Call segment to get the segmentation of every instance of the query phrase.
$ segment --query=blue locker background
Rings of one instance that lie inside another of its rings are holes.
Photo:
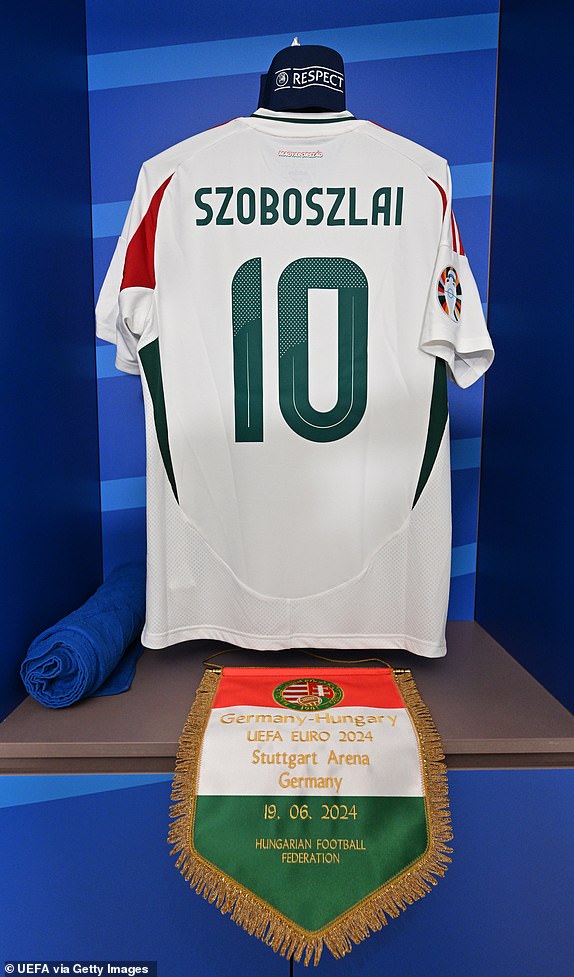
[[[534,0],[505,0],[502,7],[490,296],[490,321],[497,340],[497,371],[487,389],[484,420],[476,620],[568,708],[574,711],[574,672],[572,650],[572,555],[574,531],[572,432],[574,428],[574,400],[570,364],[574,319],[571,300],[562,301],[557,284],[572,280],[572,243],[571,216],[574,212],[574,184],[571,177],[574,130],[563,121],[572,117],[571,39],[574,32],[574,5],[555,2],[547,12]],[[550,261],[541,258],[541,248],[548,249]]]
[[[3,6],[0,36],[0,132],[3,138],[0,159],[0,321],[2,352],[0,395],[0,443],[2,447],[2,476],[0,480],[0,619],[3,625],[0,658],[0,721],[25,695],[18,668],[33,637],[84,601],[101,582],[102,560],[96,378],[93,331],[93,291],[85,18],[83,5],[65,0],[47,4],[27,2]]]
[[[99,290],[133,191],[141,162],[185,137],[236,116],[248,114],[256,107],[260,73],[266,70],[275,52],[299,36],[301,43],[321,43],[339,49],[346,63],[347,105],[357,116],[368,118],[423,144],[447,158],[451,164],[457,221],[482,297],[486,303],[492,170],[498,0],[414,0],[407,7],[395,0],[381,4],[366,0],[304,3],[299,0],[282,9],[263,0],[237,5],[228,2],[189,4],[175,0],[161,6],[150,0],[87,0],[95,289]],[[99,342],[97,353],[104,572],[129,558],[143,558],[145,551],[145,461],[142,400],[138,379],[115,371],[113,346]],[[450,618],[472,620],[474,613],[478,494],[483,386],[480,382],[463,393],[450,384],[453,485],[453,555]]]

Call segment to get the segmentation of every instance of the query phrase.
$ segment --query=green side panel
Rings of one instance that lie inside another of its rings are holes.
[[[426,484],[433,468],[440,446],[448,417],[447,382],[446,365],[445,361],[437,357],[435,361],[435,371],[426,444],[421,469],[412,507],[414,508]]]
[[[417,797],[303,797],[199,796],[196,807],[195,848],[204,858],[304,929],[315,931],[330,923],[421,857],[427,851],[428,839],[424,798]],[[302,839],[304,847],[293,850],[286,846],[294,839]],[[309,817],[300,817],[303,804],[307,806]],[[284,848],[273,847],[273,842],[279,840]],[[266,813],[276,811],[274,817],[264,817]],[[357,816],[352,818],[353,805]]]
[[[139,356],[144,372],[149,391],[152,399],[155,425],[160,451],[167,476],[177,501],[179,501],[169,444],[166,410],[160,358],[159,339],[156,339],[139,351]]]
[[[237,442],[263,442],[263,383],[261,258],[257,257],[244,262],[237,270],[232,281],[233,366],[234,378],[235,438]]]
[[[280,276],[278,287],[279,371],[279,398],[281,411],[286,421],[294,432],[310,441],[327,442],[341,439],[353,431],[363,417],[367,401],[368,286],[366,276],[360,267],[348,259],[332,257],[301,258],[290,263]],[[328,411],[317,411],[309,402],[308,305],[308,289],[336,289],[338,293],[338,350],[337,403]]]

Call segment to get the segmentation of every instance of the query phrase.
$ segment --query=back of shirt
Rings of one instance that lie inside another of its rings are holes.
[[[425,655],[443,655],[449,575],[450,529],[446,370],[464,387],[480,376],[493,357],[480,303],[451,210],[449,173],[445,161],[414,144],[346,113],[282,117],[260,109],[253,118],[238,120],[191,139],[144,166],[128,220],[117,326],[118,367],[142,374],[146,406],[148,469],[148,610],[143,644],[155,648],[195,637],[215,637],[254,649],[302,646],[403,648]],[[99,335],[109,339],[117,260],[99,302],[108,309]]]

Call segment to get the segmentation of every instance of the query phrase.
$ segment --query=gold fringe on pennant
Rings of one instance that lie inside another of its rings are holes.
[[[192,888],[248,932],[285,957],[318,965],[324,945],[337,960],[350,952],[353,947],[380,929],[407,907],[427,894],[447,870],[452,849],[448,844],[452,839],[446,770],[440,738],[428,709],[421,698],[410,671],[393,670],[393,675],[417,734],[425,796],[428,831],[428,845],[424,854],[399,874],[323,929],[314,932],[303,929],[204,859],[193,847],[193,835],[198,768],[203,737],[222,672],[219,668],[208,668],[205,672],[180,738],[172,790],[171,825],[168,838],[172,854],[177,855],[176,865]]]

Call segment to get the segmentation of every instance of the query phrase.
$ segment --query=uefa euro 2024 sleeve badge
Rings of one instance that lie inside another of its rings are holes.
[[[451,266],[447,266],[442,272],[437,283],[437,295],[439,303],[443,311],[454,323],[458,323],[460,318],[462,305],[462,289],[458,274],[455,268]]]

